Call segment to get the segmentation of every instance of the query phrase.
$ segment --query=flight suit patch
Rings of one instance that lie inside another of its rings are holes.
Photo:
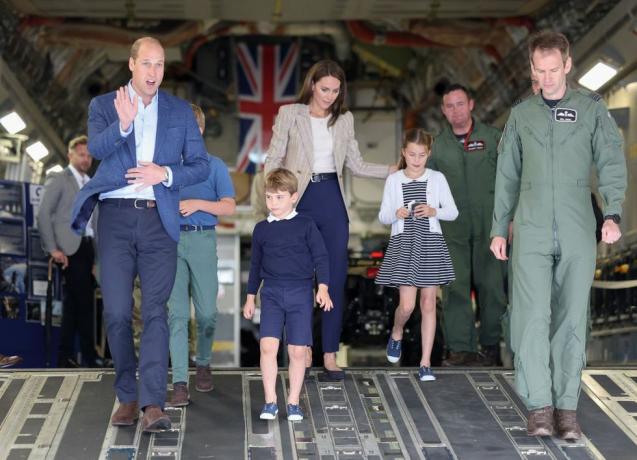
[[[560,122],[577,122],[577,110],[568,108],[558,108],[554,110],[554,117],[555,121]]]
[[[472,152],[473,151],[484,150],[486,145],[485,141],[481,140],[472,140],[466,144],[466,151]]]

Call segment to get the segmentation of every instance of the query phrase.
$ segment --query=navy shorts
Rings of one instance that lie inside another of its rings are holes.
[[[261,289],[260,337],[271,337],[281,339],[283,329],[285,326],[286,340],[288,345],[311,346],[312,341],[313,288],[311,283],[287,286],[268,286],[266,281]]]

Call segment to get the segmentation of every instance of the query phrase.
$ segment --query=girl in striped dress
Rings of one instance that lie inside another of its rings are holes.
[[[377,284],[399,288],[400,302],[395,312],[394,323],[387,347],[387,359],[394,364],[400,360],[403,328],[414,309],[418,288],[420,293],[422,352],[419,370],[419,379],[423,381],[435,380],[430,361],[436,326],[436,299],[437,287],[451,282],[456,278],[446,244],[441,232],[439,220],[455,220],[459,214],[444,174],[425,168],[430,155],[433,136],[421,129],[411,129],[404,132],[399,170],[388,177],[386,181],[379,216],[380,223],[391,225],[391,238],[376,280]]]

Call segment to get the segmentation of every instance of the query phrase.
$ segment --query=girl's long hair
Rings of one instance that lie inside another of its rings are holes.
[[[433,136],[422,128],[414,128],[403,131],[402,144],[401,148],[404,150],[409,143],[414,143],[418,145],[422,145],[427,147],[429,153],[431,153],[431,150],[433,142]],[[401,151],[400,159],[398,165],[398,169],[405,169],[407,166],[406,161],[404,156]]]

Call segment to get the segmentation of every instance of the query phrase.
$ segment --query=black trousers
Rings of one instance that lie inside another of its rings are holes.
[[[76,333],[80,340],[80,349],[82,356],[82,366],[93,366],[96,356],[94,334],[95,315],[94,298],[94,280],[92,272],[95,257],[93,242],[91,238],[84,237],[76,253],[68,257],[69,265],[62,272],[64,279],[64,290],[63,307],[58,358],[58,366],[66,367],[69,358],[73,358]]]

